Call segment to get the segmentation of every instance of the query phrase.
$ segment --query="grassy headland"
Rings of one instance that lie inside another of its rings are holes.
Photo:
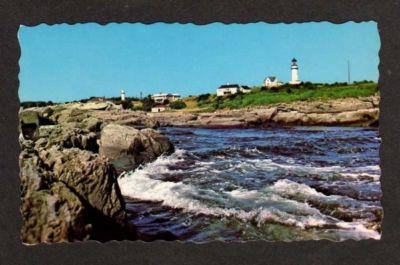
[[[241,93],[224,97],[218,97],[214,94],[205,94],[194,97],[189,97],[185,99],[186,105],[190,108],[201,110],[234,109],[255,106],[260,106],[281,103],[287,103],[297,101],[328,99],[334,99],[354,97],[364,97],[374,95],[379,93],[377,83],[369,81],[363,81],[350,84],[342,83],[327,84],[305,83],[298,86],[293,86],[286,84],[278,88],[268,89],[261,87],[254,87],[251,93],[245,94]]]
[[[240,93],[223,97],[217,97],[216,94],[203,94],[196,96],[189,96],[177,102],[170,103],[170,111],[205,112],[214,111],[220,109],[238,109],[248,107],[266,106],[272,104],[311,100],[321,100],[364,97],[379,94],[378,84],[371,81],[362,81],[350,84],[344,83],[323,84],[306,82],[296,86],[285,84],[277,88],[253,87],[250,93],[245,94]],[[102,98],[102,101],[109,101],[122,106],[122,108],[149,112],[155,103],[149,95],[141,99],[133,97],[127,97],[123,103],[119,97],[107,98]],[[22,108],[37,107],[42,107],[59,103],[39,101],[41,102],[21,102]],[[74,102],[86,103],[98,99],[95,97],[87,99],[82,99]]]

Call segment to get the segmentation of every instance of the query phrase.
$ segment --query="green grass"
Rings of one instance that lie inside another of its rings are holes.
[[[364,82],[366,83],[361,83],[346,85],[332,85],[322,84],[318,85],[314,84],[305,86],[296,87],[284,86],[276,91],[267,90],[263,90],[260,88],[254,88],[252,92],[248,94],[242,94],[230,96],[231,97],[218,98],[214,95],[210,95],[207,99],[199,100],[197,106],[201,108],[222,109],[226,108],[233,109],[255,106],[260,106],[281,103],[287,103],[297,101],[303,101],[317,99],[334,99],[354,97],[361,97],[370,96],[378,93],[377,84],[370,82]]]

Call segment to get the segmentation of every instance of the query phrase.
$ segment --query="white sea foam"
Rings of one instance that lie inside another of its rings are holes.
[[[128,172],[118,180],[123,195],[135,199],[161,202],[165,206],[196,214],[202,214],[210,216],[227,217],[234,217],[245,221],[252,220],[259,225],[268,222],[273,222],[298,227],[302,229],[312,227],[320,227],[337,223],[344,229],[354,230],[362,236],[376,238],[376,232],[366,228],[361,224],[345,223],[320,213],[318,209],[309,206],[307,202],[297,201],[282,197],[300,194],[306,198],[313,197],[328,197],[318,192],[314,189],[304,184],[299,184],[289,180],[279,180],[264,191],[237,189],[222,194],[209,189],[201,189],[193,185],[180,182],[170,182],[152,178],[164,174],[170,173],[169,166],[184,160],[185,151],[177,149],[175,153],[167,157],[163,156],[141,168],[133,172]],[[241,203],[247,202],[253,202],[254,207],[250,210],[241,209]],[[279,207],[268,207],[266,202],[278,202]],[[212,206],[206,201],[213,201]],[[212,165],[202,163],[203,166]]]
[[[365,225],[360,222],[350,222],[352,223],[346,222],[339,222],[335,225],[346,230],[350,233],[352,234],[353,238],[361,239],[366,238],[371,238],[376,240],[380,240],[381,239],[381,235],[379,232],[372,229],[368,229]]]
[[[362,177],[367,177],[371,178],[375,182],[380,180],[380,175],[378,174],[360,173],[341,173],[342,176],[357,180],[361,178]]]
[[[262,194],[258,191],[254,190],[247,191],[249,190],[241,189],[237,189],[235,190],[234,190],[227,192],[226,193],[233,197],[244,199],[255,199],[260,197],[261,195]]]
[[[380,166],[378,165],[358,167],[348,168],[337,166],[317,167],[315,166],[294,164],[294,160],[287,160],[287,164],[273,162],[271,159],[253,159],[249,161],[255,164],[255,165],[268,171],[273,171],[277,169],[281,169],[298,173],[308,174],[325,175],[334,174],[345,177],[354,179],[356,180],[362,177],[366,176],[371,177],[375,181],[379,181],[380,177]],[[366,173],[371,171],[375,172],[377,173]]]
[[[201,190],[191,185],[180,182],[176,183],[153,179],[149,176],[169,171],[166,168],[169,163],[174,163],[179,161],[179,154],[175,154],[170,157],[160,157],[154,162],[134,172],[126,174],[124,177],[119,179],[122,195],[136,199],[154,201],[158,201],[167,206],[180,209],[187,212],[215,216],[235,217],[244,220],[255,220],[260,224],[268,221],[297,226],[303,228],[309,226],[319,226],[326,223],[322,215],[313,217],[307,216],[298,216],[281,211],[277,209],[260,207],[250,211],[234,208],[227,208],[215,206],[210,206],[200,200],[201,198],[217,202],[222,200],[221,195],[211,190]],[[262,196],[258,191],[235,190],[227,193],[234,197],[244,199],[255,199]],[[313,211],[304,214],[312,214],[319,213],[314,208]],[[221,202],[228,204],[233,203],[226,200]]]
[[[274,183],[275,184],[269,188],[273,190],[276,192],[281,194],[294,195],[301,195],[309,197],[312,196],[325,196],[314,189],[304,184],[300,184],[290,180],[286,179],[281,179]]]

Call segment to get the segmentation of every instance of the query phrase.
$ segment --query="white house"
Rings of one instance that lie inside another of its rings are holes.
[[[291,69],[291,81],[289,83],[293,85],[297,85],[301,83],[301,81],[299,79],[298,68],[297,61],[294,57],[292,60]]]
[[[158,93],[160,94],[155,94],[150,97],[157,103],[164,104],[164,102],[168,100],[168,101],[172,102],[180,99],[182,97],[178,94],[168,94]]]
[[[251,92],[251,88],[247,86],[241,86],[237,84],[228,84],[226,85],[221,85],[217,90],[217,96],[225,96],[230,95],[237,94],[239,91],[243,93],[247,93]]]
[[[156,104],[152,107],[151,112],[162,112],[168,109],[168,107],[166,105],[162,104]]]
[[[268,88],[277,87],[281,86],[282,84],[282,82],[278,81],[278,80],[275,76],[271,76],[264,79],[264,86]]]
[[[241,86],[240,89],[241,92],[244,93],[250,93],[251,92],[251,88],[248,86]]]
[[[180,100],[181,97],[180,94],[175,94],[177,93],[173,94],[169,94],[170,96],[170,101],[175,101]]]

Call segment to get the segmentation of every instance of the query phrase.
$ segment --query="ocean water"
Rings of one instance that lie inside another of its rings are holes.
[[[364,128],[318,127],[294,127],[290,128],[246,129],[215,129],[165,128],[161,131],[168,136],[175,145],[176,150],[172,155],[159,157],[157,160],[134,171],[123,173],[119,179],[121,191],[126,198],[130,221],[136,225],[142,240],[151,241],[156,239],[207,242],[216,240],[229,241],[249,241],[253,240],[286,241],[320,239],[339,241],[350,239],[380,239],[381,234],[380,225],[382,217],[379,157],[380,138],[376,129]]]

